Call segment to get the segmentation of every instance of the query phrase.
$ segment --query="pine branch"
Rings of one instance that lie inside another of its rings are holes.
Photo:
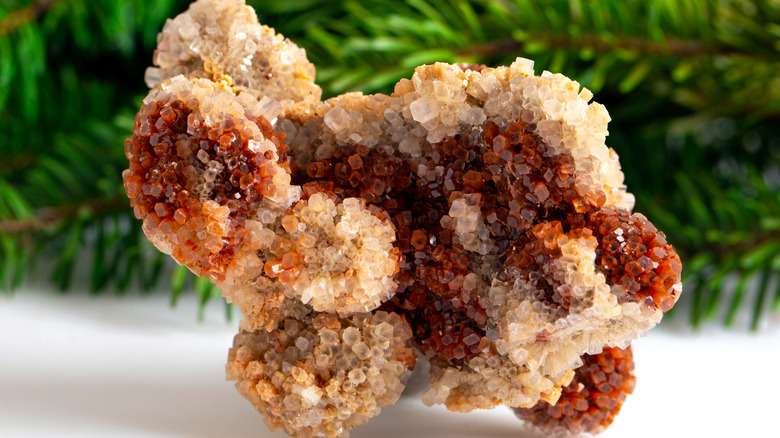
[[[38,233],[48,231],[60,223],[71,221],[80,215],[86,214],[100,216],[112,213],[121,212],[126,212],[127,208],[127,201],[123,198],[117,198],[115,199],[95,199],[89,200],[80,204],[49,208],[43,208],[38,211],[36,215],[20,219],[8,219],[0,220],[0,233],[18,234],[19,233]]]
[[[751,51],[722,44],[709,45],[700,40],[690,40],[668,39],[661,41],[655,41],[639,38],[602,38],[597,35],[583,35],[573,38],[568,35],[554,34],[542,34],[534,33],[531,40],[536,44],[541,44],[550,49],[563,49],[573,51],[587,49],[603,52],[609,52],[617,50],[653,57],[690,58],[711,58],[718,55],[760,60],[764,61],[773,60],[780,60],[780,53],[768,52],[764,50]],[[511,53],[521,53],[525,51],[528,42],[511,38],[506,38],[499,40],[478,44],[473,47],[455,52],[460,56],[468,58],[472,57],[487,58],[504,55]]]
[[[31,167],[36,162],[37,156],[31,153],[20,153],[7,158],[7,159],[0,163],[0,175],[10,174]]]
[[[21,9],[13,12],[0,21],[0,36],[11,33],[22,25],[33,21],[47,12],[54,4],[58,0],[38,0]]]

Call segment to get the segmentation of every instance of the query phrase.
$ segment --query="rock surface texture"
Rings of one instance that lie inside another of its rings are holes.
[[[681,259],[647,218],[631,211],[634,199],[627,191],[616,153],[605,145],[609,115],[587,89],[559,74],[534,75],[532,61],[519,58],[508,67],[438,64],[419,66],[412,77],[398,82],[392,95],[351,93],[322,101],[314,70],[303,50],[257,21],[254,11],[241,0],[198,0],[184,13],[166,23],[146,77],[151,90],[137,116],[133,134],[124,144],[131,167],[122,174],[128,196],[150,242],[198,275],[208,277],[242,313],[241,329],[228,356],[227,375],[269,423],[297,437],[343,436],[397,400],[418,357],[430,363],[430,385],[422,401],[462,412],[504,405],[515,408],[520,417],[551,434],[598,432],[611,422],[634,383],[630,342],[657,324],[680,296]]]

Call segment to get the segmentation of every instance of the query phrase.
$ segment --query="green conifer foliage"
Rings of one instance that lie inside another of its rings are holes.
[[[305,48],[318,70],[317,80],[328,97],[345,91],[388,92],[399,78],[410,76],[415,66],[436,61],[505,65],[519,55],[536,60],[536,70],[561,72],[591,89],[612,114],[608,144],[619,152],[630,191],[637,195],[637,211],[644,213],[670,238],[684,260],[685,318],[695,326],[710,318],[732,325],[745,305],[751,310],[754,329],[768,313],[780,310],[780,83],[780,3],[773,0],[603,0],[595,3],[581,0],[408,0],[404,1],[250,0],[261,20]],[[164,21],[187,8],[186,0],[0,0],[0,286],[12,291],[34,273],[48,276],[63,290],[88,282],[95,292],[139,285],[146,290],[170,280],[174,302],[181,292],[194,286],[204,305],[219,294],[205,280],[196,279],[151,248],[134,219],[122,187],[120,173],[127,165],[122,146],[146,90],[142,77]],[[86,274],[73,270],[80,256],[92,262]]]

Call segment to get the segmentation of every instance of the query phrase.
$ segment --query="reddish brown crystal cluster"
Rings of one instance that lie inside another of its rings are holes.
[[[520,239],[510,252],[502,274],[508,277],[523,276],[538,292],[534,299],[554,307],[561,317],[565,317],[571,304],[570,287],[557,280],[549,261],[561,257],[557,239],[565,234],[571,237],[596,236],[600,249],[597,253],[596,262],[602,269],[608,283],[620,286],[619,303],[636,302],[647,299],[649,304],[666,312],[671,309],[678,297],[681,266],[680,260],[673,248],[666,241],[664,236],[641,214],[630,214],[622,209],[602,208],[593,208],[585,213],[570,213],[561,221],[540,222]]]
[[[542,401],[531,409],[515,409],[515,413],[522,419],[531,423],[548,434],[558,436],[570,434],[574,435],[582,433],[598,433],[610,425],[620,410],[627,395],[632,393],[635,385],[633,354],[630,347],[624,350],[617,348],[605,348],[601,354],[583,355],[583,365],[576,370],[574,378],[570,384],[563,389],[560,399],[553,405]]]
[[[587,90],[560,74],[534,75],[532,61],[518,59],[508,67],[438,64],[418,67],[411,79],[399,80],[392,95],[348,93],[323,102],[304,51],[263,25],[241,0],[198,0],[184,13],[167,23],[146,80],[153,88],[137,116],[133,136],[124,144],[131,167],[123,175],[128,195],[150,241],[197,274],[209,277],[242,312],[241,330],[228,357],[228,376],[271,425],[298,437],[341,436],[397,400],[414,365],[413,348],[431,363],[430,384],[422,401],[462,412],[504,405],[521,409],[519,415],[551,433],[595,432],[608,425],[633,386],[631,350],[620,350],[658,323],[679,297],[681,263],[664,236],[641,214],[631,213],[633,198],[626,190],[616,153],[605,145],[609,116]]]
[[[273,195],[276,189],[272,179],[279,169],[271,164],[277,163],[290,172],[283,135],[277,134],[262,117],[251,120],[261,128],[264,136],[276,146],[280,158],[276,159],[269,150],[259,155],[251,143],[254,138],[252,133],[230,120],[223,121],[219,126],[208,127],[199,113],[197,99],[186,103],[171,96],[168,100],[156,100],[143,105],[136,118],[133,136],[125,141],[125,151],[131,167],[123,175],[126,189],[137,218],[145,220],[149,227],[155,227],[177,235],[179,245],[172,249],[171,255],[178,261],[184,263],[197,274],[217,279],[222,278],[242,240],[244,220],[256,211],[263,196]],[[230,211],[227,222],[213,221],[213,216],[219,214],[217,207],[227,207]]]
[[[642,214],[629,215],[626,211],[604,208],[587,215],[587,227],[599,237],[601,250],[599,263],[609,283],[622,286],[627,293],[626,300],[635,300],[648,298],[665,312],[671,309],[677,300],[680,289],[679,283],[682,267],[680,260],[673,248],[666,241],[664,234],[659,232]]]

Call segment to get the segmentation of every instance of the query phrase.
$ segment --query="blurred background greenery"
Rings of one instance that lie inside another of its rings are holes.
[[[403,1],[249,0],[261,20],[305,48],[317,68],[317,80],[327,97],[347,91],[388,92],[400,77],[409,77],[417,65],[439,61],[505,65],[518,56],[534,59],[537,73],[546,70],[563,73],[591,89],[612,115],[608,144],[619,152],[630,191],[637,195],[637,210],[647,215],[677,248],[684,262],[684,294],[673,318],[696,327],[709,320],[758,328],[780,309],[780,18],[780,0],[698,0],[487,0],[409,0]],[[169,281],[173,302],[184,291],[197,291],[203,306],[220,295],[206,281],[196,278],[150,247],[134,219],[123,190],[120,173],[127,165],[122,148],[146,89],[142,79],[164,21],[186,9],[188,0],[0,0],[0,288],[9,292],[33,278],[46,277],[62,290],[88,287],[96,293],[138,287],[150,291]]]

